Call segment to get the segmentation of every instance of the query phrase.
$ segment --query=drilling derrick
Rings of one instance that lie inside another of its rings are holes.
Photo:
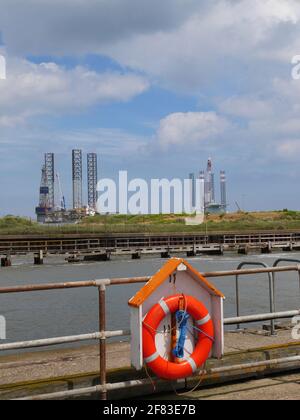
[[[46,153],[45,156],[45,168],[49,191],[49,204],[53,209],[55,206],[55,186],[54,188],[55,180],[54,157],[54,153]]]
[[[97,154],[95,153],[89,153],[87,156],[87,168],[88,190],[88,205],[90,209],[95,211],[96,210],[98,194],[97,196],[97,182],[98,178],[97,167]]]
[[[48,213],[52,211],[49,194],[49,183],[48,183],[46,167],[47,166],[43,165],[42,170],[39,198],[39,205],[36,209],[37,221],[41,223],[44,223],[47,217]]]
[[[82,209],[83,205],[82,200],[82,151],[77,149],[72,151],[72,169],[73,191],[73,208],[74,210],[78,210]]]

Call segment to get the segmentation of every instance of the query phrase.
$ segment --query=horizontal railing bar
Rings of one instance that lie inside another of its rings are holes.
[[[57,283],[42,284],[32,285],[21,286],[7,287],[0,288],[0,294],[19,293],[29,292],[44,291],[53,290],[70,289],[90,287],[96,287],[96,281],[78,281],[80,282]]]
[[[118,285],[133,284],[144,283],[148,282],[151,278],[151,276],[148,276],[144,277],[128,278],[110,279],[109,285]]]
[[[56,283],[32,285],[9,287],[4,287],[0,288],[0,294],[18,293],[27,292],[44,291],[49,290],[70,289],[92,287],[100,287],[102,284],[107,286],[112,285],[121,285],[139,283],[145,283],[151,279],[150,275],[144,277],[122,278],[85,281],[62,283]],[[231,276],[240,275],[248,275],[264,273],[289,272],[295,271],[300,272],[300,265],[295,266],[289,266],[275,267],[256,269],[234,270],[202,273],[206,278]]]
[[[111,384],[107,384],[104,386],[97,386],[68,391],[55,392],[55,393],[27,397],[18,399],[19,400],[45,400],[76,397],[98,393],[135,387],[152,384],[151,379],[142,379],[140,380],[135,380]],[[214,368],[203,372],[206,376],[210,375],[226,373],[234,371],[240,371],[258,368],[266,368],[271,366],[291,364],[292,363],[298,364],[300,361],[300,356],[293,356],[295,357],[290,357],[243,364]],[[177,386],[185,386],[185,380],[177,381]],[[162,383],[162,381],[158,381],[158,383]]]
[[[285,272],[300,271],[300,265],[296,266],[290,266],[274,267],[255,269],[247,269],[237,270],[221,271],[204,273],[200,273],[204,276],[209,278],[216,277],[236,276],[237,275],[246,275],[270,273],[279,272]],[[276,269],[279,268],[279,270]]]
[[[279,364],[283,364],[296,363],[300,362],[300,356],[291,356],[293,357],[280,358],[263,361],[236,365],[230,366],[225,366],[217,368],[214,368],[208,371],[207,372],[207,373],[214,374],[226,373],[228,372],[241,370],[245,370],[253,368],[265,367],[274,366]]]
[[[296,310],[292,311],[280,312],[275,313],[261,314],[246,316],[237,317],[224,319],[224,325],[234,325],[246,323],[250,323],[260,321],[265,321],[279,319],[291,318],[295,316],[300,315],[300,310]]]
[[[97,340],[103,338],[108,338],[126,336],[131,336],[131,330],[118,330],[116,331],[108,331],[103,334],[99,333],[100,332],[95,333],[54,338],[26,341],[21,342],[4,344],[0,345],[0,351],[15,350],[20,349],[51,346],[56,345],[68,343],[72,343],[91,340]],[[291,318],[295,316],[300,315],[300,310],[296,310],[292,311],[280,312],[275,313],[261,314],[238,317],[224,319],[224,325],[234,325],[238,324],[255,322],[260,321],[266,321],[274,319],[280,319]]]
[[[118,331],[107,331],[104,333],[99,333],[99,332],[87,334],[62,337],[43,339],[4,344],[0,345],[0,351],[16,350],[21,349],[34,348],[51,346],[69,343],[73,343],[92,340],[97,340],[107,338],[119,337],[124,336],[130,336],[132,332],[124,330],[120,330]]]
[[[150,276],[146,277],[128,278],[118,279],[94,280],[92,281],[83,281],[63,283],[52,283],[32,285],[20,286],[8,287],[4,287],[0,288],[0,294],[20,293],[29,292],[46,291],[53,290],[74,289],[78,288],[99,287],[103,284],[107,286],[112,285],[117,285],[135,283],[146,283],[151,277]]]

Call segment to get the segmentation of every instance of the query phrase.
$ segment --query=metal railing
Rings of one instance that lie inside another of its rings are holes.
[[[299,265],[300,265],[300,260],[296,259],[284,258],[279,258],[273,263],[273,267],[275,268],[279,266],[279,264],[283,263],[295,263]],[[273,272],[272,274],[272,278],[274,293],[274,312],[276,309],[276,299],[275,301],[276,295],[276,272]],[[300,270],[298,271],[299,281],[299,291],[300,289]]]
[[[35,340],[4,344],[0,345],[0,351],[15,350],[49,346],[93,340],[99,341],[99,351],[100,355],[99,360],[99,373],[100,385],[86,389],[70,391],[65,391],[61,393],[54,393],[47,395],[31,397],[27,399],[45,399],[77,396],[99,392],[100,399],[106,399],[108,390],[119,389],[126,387],[143,385],[147,383],[147,380],[125,382],[118,384],[107,384],[106,346],[107,339],[114,337],[129,336],[131,331],[120,330],[118,331],[106,331],[106,291],[107,287],[131,284],[146,283],[151,277],[120,278],[62,283],[29,285],[25,286],[7,287],[0,288],[0,294],[24,293],[53,290],[62,290],[94,287],[98,289],[99,309],[99,331],[90,334],[52,338],[40,340]],[[252,269],[241,269],[234,270],[203,273],[205,277],[209,278],[239,276],[268,273],[296,272],[300,275],[300,264],[295,266],[267,267]],[[230,318],[224,320],[224,325],[231,325],[268,320],[291,318],[300,314],[300,310],[275,313],[272,309],[271,313]],[[225,372],[229,369],[235,370],[235,366],[212,369],[209,373]],[[300,356],[295,358],[278,359],[284,364],[300,361]],[[246,369],[250,367],[260,366],[262,362],[240,365]],[[276,365],[276,359],[262,363],[267,366],[272,364]]]
[[[270,312],[273,313],[275,312],[275,297],[274,284],[273,280],[272,275],[269,271],[267,273],[269,280],[269,290],[270,308]],[[237,317],[240,317],[240,295],[239,280],[240,274],[236,274],[236,301]],[[263,262],[241,262],[238,267],[237,270],[241,270],[244,266],[261,266],[268,269],[269,268],[267,264]],[[275,324],[274,319],[271,319],[271,335],[275,335]],[[240,329],[240,324],[237,324],[237,329]]]

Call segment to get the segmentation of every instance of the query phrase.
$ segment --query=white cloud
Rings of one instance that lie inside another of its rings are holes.
[[[103,45],[108,45],[122,39],[130,39],[133,35],[151,33],[157,31],[171,30],[179,25],[195,12],[199,6],[199,0],[91,0],[25,0],[1,0],[0,28],[3,33],[4,41],[13,53],[20,55],[43,55],[47,54],[62,55],[72,55],[92,53],[98,53]]]
[[[131,38],[125,38],[101,49],[106,53],[122,63],[143,70],[154,77],[166,86],[176,90],[183,90],[197,95],[207,88],[208,84],[215,85],[230,79],[230,84],[242,86],[250,91],[254,84],[265,86],[276,73],[281,71],[282,59],[286,63],[290,62],[291,41],[299,38],[300,31],[298,23],[300,16],[300,3],[293,0],[252,0],[249,8],[249,0],[220,0],[212,1],[199,2],[199,10],[175,28],[170,30],[141,34]],[[201,10],[203,3],[211,5],[203,12]],[[274,64],[265,64],[269,62]]]
[[[166,148],[172,145],[177,145],[187,147],[190,145],[210,139],[222,134],[227,129],[229,125],[227,121],[213,112],[190,112],[186,113],[174,113],[161,120],[157,135],[160,146]]]
[[[271,101],[260,99],[253,96],[234,96],[236,97],[231,97],[221,102],[218,106],[220,111],[225,114],[244,118],[249,119],[255,118],[260,119],[265,118],[271,115],[273,111],[273,105]]]
[[[277,152],[278,156],[282,159],[290,160],[299,161],[300,147],[300,140],[298,139],[294,139],[290,140],[285,140],[280,144],[277,147]]]
[[[121,73],[113,72],[99,73],[80,67],[69,70],[52,63],[34,64],[28,61],[14,58],[7,60],[8,67],[7,80],[0,82],[0,124],[7,126],[26,121],[31,116],[50,114],[61,114],[77,111],[98,104],[127,101],[147,90],[149,85],[146,79],[133,73]]]
[[[109,158],[115,157],[113,158],[121,159],[131,157],[143,149],[147,143],[147,138],[129,133],[125,131],[113,128],[108,129],[98,128],[93,130],[61,131],[57,137],[63,146],[60,150],[66,153],[70,151],[70,149],[74,147],[74,144],[86,150],[93,150],[99,153],[102,157]],[[53,147],[57,147],[59,145],[53,145]],[[51,142],[50,137],[49,140]]]
[[[64,0],[1,0],[0,28],[6,45],[10,52],[19,55],[66,55],[105,54],[117,60],[123,65],[127,65],[141,70],[152,76],[165,86],[198,94],[202,92],[209,82],[216,84],[216,79],[232,77],[250,89],[254,83],[263,85],[270,76],[280,70],[277,66],[290,61],[291,56],[298,53],[300,30],[298,23],[300,18],[300,4],[298,0],[251,0],[251,7],[248,0],[141,0]],[[269,61],[277,65],[264,66]],[[242,79],[244,71],[247,77]]]
[[[234,144],[235,150],[242,147],[245,155],[250,151],[254,154],[282,138],[298,137],[300,104],[300,82],[290,82],[291,56],[300,53],[300,2],[296,0],[251,0],[251,7],[248,0],[125,0],[42,0],[2,0],[2,12],[0,16],[0,27],[8,50],[20,55],[36,54],[83,55],[90,53],[104,54],[133,69],[137,69],[160,85],[198,97],[200,110],[215,107],[216,112],[174,113],[161,120],[158,132],[152,135],[162,147],[186,144],[217,145],[220,154]],[[135,74],[95,73],[83,68],[68,70],[53,64],[37,65],[25,61],[9,62],[9,77],[5,90],[0,91],[0,125],[13,126],[27,121],[30,116],[49,113],[75,112],[98,103],[114,101],[125,101],[145,91],[149,87],[146,79]],[[228,135],[229,118],[240,117],[244,119],[241,126],[232,126]],[[275,147],[270,151],[275,154]]]

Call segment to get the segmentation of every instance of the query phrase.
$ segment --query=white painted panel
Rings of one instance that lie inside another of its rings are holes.
[[[155,338],[156,347],[159,354],[164,358],[169,360],[171,345],[171,316],[169,313],[163,320],[160,324],[157,330],[158,332]]]
[[[131,363],[133,367],[137,370],[141,370],[143,367],[143,360],[142,337],[142,306],[138,307],[140,308],[130,307],[131,311],[130,315],[131,335]]]
[[[224,351],[224,336],[223,313],[223,299],[216,296],[212,296],[212,318],[214,323],[215,333],[215,340],[212,353],[212,357],[219,359],[223,357]]]

